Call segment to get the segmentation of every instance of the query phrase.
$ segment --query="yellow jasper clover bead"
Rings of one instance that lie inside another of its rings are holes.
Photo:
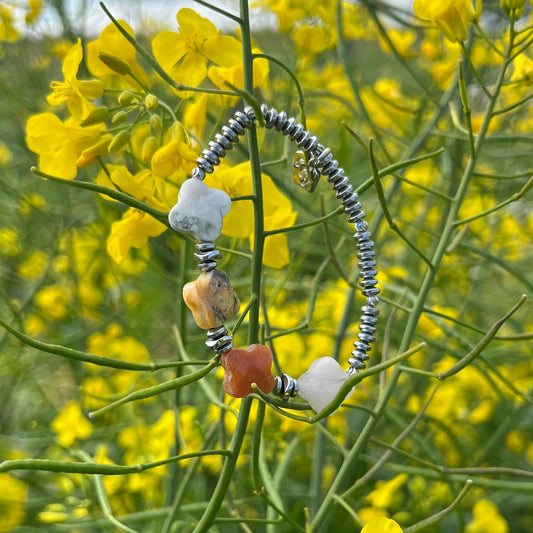
[[[215,269],[207,272],[203,272],[196,280],[188,283],[183,288],[183,299],[191,311],[196,324],[203,329],[211,329],[221,327],[227,319],[237,314],[239,310],[240,302],[238,296],[230,284],[229,279],[226,273],[220,270]]]

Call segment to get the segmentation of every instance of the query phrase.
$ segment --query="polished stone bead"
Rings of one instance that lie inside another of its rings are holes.
[[[191,310],[194,319],[197,325],[203,329],[210,329],[217,328],[223,325],[225,321],[238,313],[240,304],[238,296],[231,286],[227,274],[220,270],[215,269],[201,274],[196,280],[188,283],[183,287],[183,298],[186,304]]]
[[[202,180],[192,178],[186,180],[182,185],[179,192],[177,204],[171,208],[168,218],[171,227],[177,231],[184,233],[192,233],[199,241],[211,241],[217,238],[221,233],[224,216],[228,213],[231,207],[231,198],[222,190],[209,188]]]
[[[273,390],[275,385],[275,380],[271,370],[273,360],[272,353],[269,348],[263,345],[253,344],[244,349],[240,349],[234,348],[222,355],[220,362],[225,371],[223,386],[225,392],[231,396],[237,398],[242,398],[254,392],[251,385],[255,383],[261,391],[267,394]]]
[[[303,398],[308,401],[313,410],[318,413],[331,403],[341,387],[350,376],[342,370],[338,362],[333,357],[320,357],[313,362],[307,371],[298,379],[299,389],[299,395]]]

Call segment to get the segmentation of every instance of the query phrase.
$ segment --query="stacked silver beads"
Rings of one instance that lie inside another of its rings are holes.
[[[331,185],[343,206],[349,222],[354,224],[359,272],[359,284],[366,299],[360,319],[359,332],[349,359],[348,374],[353,375],[365,368],[374,338],[379,312],[377,308],[379,292],[374,247],[362,207],[358,195],[354,190],[338,161],[334,159],[330,149],[320,144],[316,136],[314,136],[292,117],[288,118],[284,111],[279,112],[263,104],[260,109],[267,128],[274,129],[286,136],[304,151],[312,175],[317,176],[323,175]],[[206,173],[212,173],[214,169],[245,133],[245,131],[253,126],[257,119],[254,109],[248,105],[243,112],[238,111],[234,115],[202,152],[192,176],[202,180]],[[207,271],[216,267],[217,251],[213,243],[199,243],[195,257],[200,261],[199,268]],[[227,342],[231,342],[231,334],[223,327],[225,331],[209,332],[207,344],[219,353],[226,351]],[[295,395],[298,388],[296,380],[285,375],[276,378],[276,390],[279,395],[287,398]],[[316,182],[308,190],[312,190]]]

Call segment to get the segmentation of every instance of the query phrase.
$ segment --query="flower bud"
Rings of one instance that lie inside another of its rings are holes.
[[[161,117],[155,114],[150,117],[150,125],[152,129],[156,131],[160,131],[161,130],[163,125]]]
[[[145,140],[143,144],[141,158],[142,162],[147,165],[150,164],[152,158],[155,153],[159,147],[159,141],[157,137],[153,136],[148,136]]]
[[[527,0],[500,0],[500,7],[509,17],[513,9],[515,12],[515,17],[518,18],[523,14],[524,7]]]
[[[91,110],[85,119],[81,121],[80,125],[83,127],[91,126],[103,122],[108,119],[109,115],[109,111],[107,107],[103,106],[99,106],[101,107],[96,107]]]
[[[158,108],[158,97],[152,94],[147,94],[144,100],[144,104],[147,110],[152,111]]]
[[[131,73],[130,65],[123,60],[120,57],[100,51],[98,55],[99,59],[110,69],[118,74],[123,75],[127,75]]]
[[[123,149],[129,142],[131,138],[131,134],[125,130],[123,130],[114,136],[109,145],[108,149],[108,153],[117,152]]]
[[[78,158],[76,163],[78,168],[84,168],[89,166],[95,163],[98,156],[105,156],[108,152],[108,148],[110,141],[110,136],[106,136],[97,143],[82,151],[81,155]]]
[[[122,107],[128,106],[132,103],[135,98],[135,96],[133,92],[128,90],[123,90],[120,94],[118,98],[118,102]]]
[[[118,125],[124,123],[127,119],[128,116],[126,112],[121,110],[121,111],[116,112],[113,116],[110,122],[114,125]]]

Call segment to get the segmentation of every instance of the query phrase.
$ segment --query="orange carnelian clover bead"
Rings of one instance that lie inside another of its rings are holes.
[[[263,345],[253,344],[244,349],[238,349],[234,348],[222,355],[220,362],[225,371],[223,386],[225,392],[231,396],[237,398],[242,398],[254,392],[251,386],[253,382],[266,394],[270,393],[274,388],[275,384],[275,379],[271,371],[273,359],[272,353],[269,348]]]
[[[227,274],[224,272],[216,269],[211,271],[202,273],[195,281],[187,283],[183,289],[183,298],[186,304],[191,310],[194,319],[197,325],[203,329],[209,329],[221,327],[227,319],[238,313],[240,303],[239,298],[231,286]]]

